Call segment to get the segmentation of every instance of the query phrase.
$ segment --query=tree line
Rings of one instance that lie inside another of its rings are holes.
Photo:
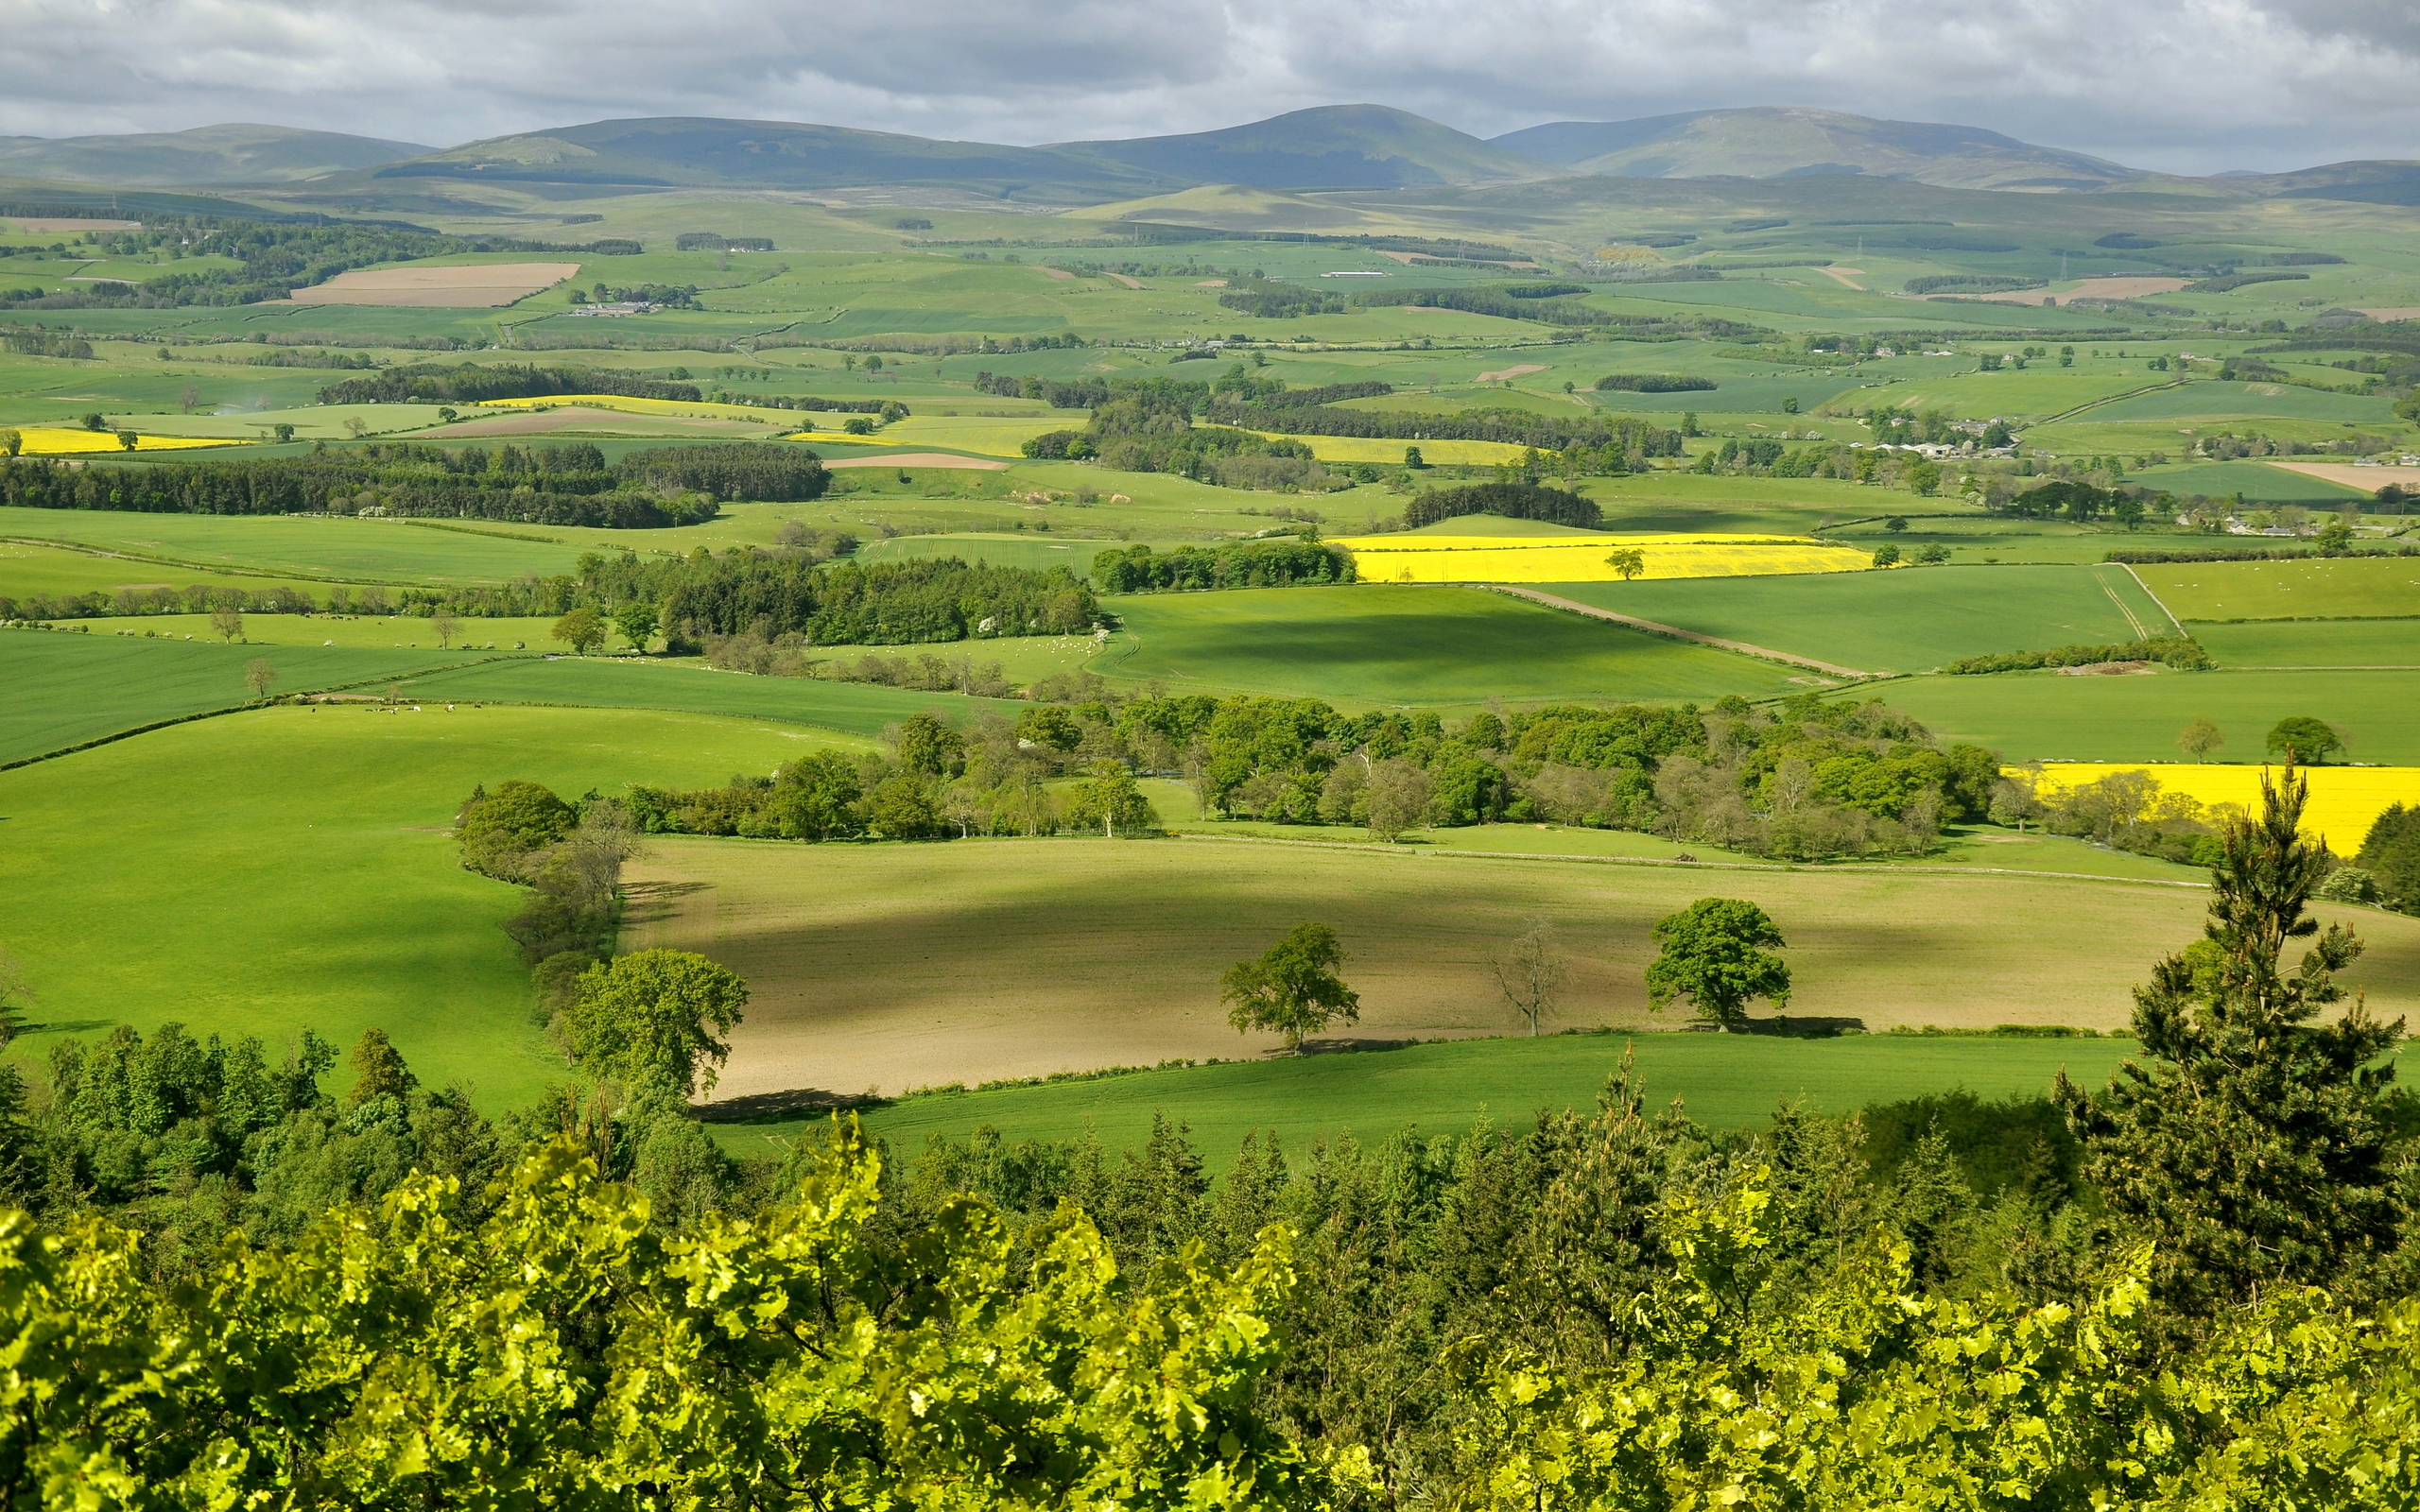
[[[1184,1126],[1161,1117],[1141,1145],[932,1136],[913,1154],[871,1145],[850,1118],[744,1169],[664,1106],[719,1064],[748,988],[701,957],[656,950],[582,971],[566,1030],[587,1080],[505,1125],[441,1121],[385,1036],[364,1035],[342,1105],[315,1086],[333,1053],[311,1040],[282,1064],[123,1030],[0,1122],[11,1175],[60,1168],[54,1140],[139,1152],[134,1201],[56,1206],[6,1220],[0,1316],[24,1399],[0,1439],[17,1500],[36,1485],[122,1484],[171,1503],[278,1495],[379,1507],[461,1502],[753,1505],[1471,1507],[1498,1512],[1729,1505],[2106,1508],[2402,1505],[2420,1408],[2411,1102],[2380,1057],[2402,1031],[2354,1005],[2322,1022],[2361,942],[2307,916],[2325,851],[2299,835],[2304,785],[2291,772],[2223,833],[2204,938],[2153,965],[2132,1019],[2140,1053],[2107,1085],[1995,1105],[1960,1091],[1825,1119],[1787,1104],[1761,1128],[1716,1131],[1654,1100],[1626,1057],[1591,1108],[1290,1148],[1255,1130],[1217,1182]],[[1349,1013],[1340,942],[1309,925],[1222,984],[1239,1017],[1292,998]],[[290,1160],[323,1175],[336,1206],[284,1228],[231,1233],[227,1194],[250,1203]],[[251,1129],[221,1185],[179,1175],[222,1157],[220,1123]],[[344,1160],[300,1131],[338,1128]]]
[[[321,450],[298,457],[110,466],[76,465],[55,458],[0,458],[0,504],[27,507],[232,515],[333,513],[475,519],[618,528],[664,528],[715,518],[722,502],[740,498],[799,502],[821,496],[830,476],[813,452],[790,445],[748,443],[636,450],[610,466],[595,445],[446,449],[397,442]]]
[[[1092,579],[1103,593],[1275,587],[1349,583],[1356,580],[1353,558],[1345,550],[1310,540],[1286,539],[1223,543],[1210,547],[1180,546],[1161,554],[1140,544],[1098,553],[1092,567]]]
[[[460,237],[390,224],[342,221],[305,214],[274,223],[205,216],[154,222],[140,231],[108,232],[101,245],[114,257],[140,257],[164,249],[173,260],[207,255],[233,258],[239,267],[166,272],[137,284],[100,284],[64,293],[45,293],[38,288],[0,291],[0,299],[17,308],[153,308],[243,305],[287,298],[295,288],[313,286],[349,270],[387,262],[489,251],[578,251],[604,255],[638,253],[637,242],[610,240],[570,246],[494,237]]]
[[[629,369],[527,364],[462,363],[458,365],[420,364],[387,369],[371,377],[343,381],[320,389],[318,399],[322,404],[473,404],[493,400],[579,394],[603,394],[694,403],[702,397],[698,386]]]
[[[1406,505],[1403,519],[1406,527],[1415,529],[1452,518],[1480,514],[1541,521],[1589,529],[1599,528],[1602,523],[1601,507],[1581,494],[1528,482],[1499,482],[1422,491]]]

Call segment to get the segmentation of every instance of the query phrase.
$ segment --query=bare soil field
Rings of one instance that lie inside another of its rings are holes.
[[[1508,381],[1533,373],[1547,370],[1546,365],[1536,364],[1520,364],[1504,369],[1479,373],[1475,381],[1482,383]]]
[[[581,265],[575,263],[532,263],[450,266],[412,266],[348,271],[320,285],[293,291],[292,303],[348,304],[428,308],[484,308],[503,306],[579,274]]]
[[[668,416],[644,416],[576,405],[545,411],[515,412],[490,419],[458,422],[437,428],[428,434],[469,437],[524,436],[573,430],[645,436],[689,434],[756,436],[765,434],[765,427],[746,421]]]
[[[2390,483],[2408,489],[2420,489],[2420,467],[2384,466],[2356,466],[2341,464],[2278,461],[2271,460],[2269,465],[2324,481],[2372,491]]]
[[[2362,309],[2359,312],[2379,321],[2394,321],[2420,318],[2420,305],[2400,307],[2368,308]]]
[[[1866,286],[1853,281],[1854,277],[1865,277],[1865,270],[1855,268],[1826,266],[1814,269],[1841,284],[1863,292]]]
[[[1751,898],[1769,909],[1791,943],[1794,1020],[1973,1026],[2015,1022],[2121,1026],[2153,959],[2197,936],[2207,899],[2200,888],[2048,877],[1839,868],[1820,872],[1426,855],[1418,846],[1344,850],[1206,839],[1115,842],[1070,838],[867,845],[665,839],[635,863],[623,947],[697,949],[748,978],[753,994],[717,1096],[806,1091],[860,1093],[1191,1058],[1276,1055],[1275,1036],[1238,1036],[1219,1001],[1220,973],[1306,918],[1336,926],[1351,954],[1345,975],[1361,996],[1360,1021],[1329,1038],[1374,1041],[1502,1036],[1524,1032],[1493,979],[1493,959],[1531,916],[1554,921],[1576,966],[1564,1006],[1545,1026],[1685,1027],[1685,1012],[1648,1013],[1642,978],[1653,921],[1708,894]],[[2370,948],[2352,977],[2388,1017],[2420,1007],[2420,920],[2350,909]]]
[[[909,453],[880,456],[862,456],[823,460],[826,469],[867,468],[911,468],[1005,471],[1011,465],[1005,461],[935,453]]]

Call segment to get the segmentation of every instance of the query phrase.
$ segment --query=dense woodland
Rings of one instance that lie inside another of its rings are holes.
[[[699,401],[701,394],[697,385],[621,369],[467,363],[451,366],[425,364],[387,369],[372,377],[342,381],[320,391],[319,400],[322,404],[452,404],[479,403],[492,400],[573,394],[607,394],[674,401]]]

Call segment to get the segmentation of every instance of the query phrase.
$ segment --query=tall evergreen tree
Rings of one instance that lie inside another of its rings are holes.
[[[2274,783],[2264,775],[2262,813],[2225,826],[2204,939],[2157,964],[2150,986],[2136,989],[2133,1025],[2149,1063],[2129,1060],[2103,1094],[2087,1094],[2061,1076],[2056,1095],[2086,1150],[2086,1177],[2105,1194],[2111,1211],[2155,1244],[2152,1281],[2158,1299],[2186,1317],[2202,1316],[2277,1284],[2326,1283],[2394,1242],[2396,1219],[2386,1153],[2391,1130],[2381,1104],[2393,1068],[2374,1064],[2402,1036],[2403,1021],[2380,1023],[2359,999],[2332,1023],[2312,1023],[2322,1007],[2344,996],[2333,978],[2360,954],[2361,944],[2342,923],[2321,930],[2304,908],[2331,863],[2325,847],[2299,833],[2308,782],[2290,766]],[[2290,972],[2280,968],[2290,940],[2312,940]]]

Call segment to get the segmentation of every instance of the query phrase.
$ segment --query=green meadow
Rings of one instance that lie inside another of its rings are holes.
[[[182,1021],[199,1034],[257,1034],[276,1050],[306,1027],[344,1047],[371,1024],[386,1028],[425,1082],[471,1084],[483,1107],[498,1110],[526,1102],[564,1069],[529,1018],[527,971],[497,925],[521,905],[521,890],[462,870],[446,828],[474,785],[521,776],[573,794],[639,779],[691,784],[721,783],[735,770],[765,770],[816,744],[814,734],[752,721],[637,711],[331,707],[281,707],[195,722],[0,774],[0,799],[12,871],[42,883],[16,890],[0,937],[34,983],[39,1008],[18,1049],[38,1061],[57,1036]]]
[[[1470,1041],[1168,1070],[1025,1088],[920,1095],[863,1113],[866,1127],[901,1155],[911,1155],[931,1138],[960,1140],[986,1126],[1011,1140],[1098,1140],[1109,1149],[1141,1144],[1158,1115],[1185,1125],[1214,1172],[1224,1169],[1249,1132],[1274,1134],[1291,1156],[1345,1137],[1377,1143],[1406,1130],[1424,1138],[1457,1134],[1482,1124],[1521,1128],[1545,1110],[1593,1109],[1604,1083],[1632,1057],[1655,1107],[1675,1103],[1699,1123],[1720,1129],[1756,1127],[1786,1105],[1828,1114],[1962,1088],[1985,1097],[2045,1096],[2060,1070],[2089,1085],[2104,1079],[2136,1047],[2128,1040],[2020,1040],[1859,1036],[1822,1040],[1685,1034],[1596,1035]],[[713,1125],[728,1148],[753,1154],[804,1130],[804,1121]]]
[[[2137,568],[2144,581],[2182,620],[2221,621],[2420,616],[2420,556],[2403,558],[2154,564]]]
[[[2224,667],[2381,667],[2420,668],[2420,618],[2305,621],[2265,621],[2238,624],[2195,624],[2192,633]]]
[[[1360,706],[1470,706],[1495,699],[1712,700],[1729,693],[1760,697],[1792,690],[1789,668],[1543,608],[1477,588],[1354,586],[1116,596],[1104,603],[1122,624],[1095,670],[1120,679],[1164,682],[1177,692],[1219,689],[1323,699]]]
[[[2218,723],[2229,742],[2223,753],[2230,760],[2259,761],[2266,731],[2288,715],[2311,715],[2329,721],[2346,737],[2350,759],[2390,765],[2420,765],[2420,671],[2273,671],[2254,670],[2113,677],[2068,677],[2048,673],[1924,678],[1879,685],[1874,695],[1923,720],[1939,736],[1994,746],[2011,760],[2051,759],[2124,762],[2182,760],[2175,737],[2195,717]]]
[[[481,652],[310,646],[264,647],[57,631],[0,629],[0,763],[19,761],[161,721],[241,706],[253,697],[244,671],[253,659],[268,660],[278,675],[271,693],[282,695],[385,681],[469,660]]]
[[[2000,651],[2134,640],[2145,629],[2169,634],[2168,620],[2119,567],[1953,566],[1888,572],[1543,585],[1559,596],[1684,628],[1874,672],[1925,672],[1957,658]]]
[[[406,696],[432,702],[493,703],[603,709],[658,710],[804,727],[868,738],[918,712],[932,710],[959,724],[987,706],[1013,716],[1021,705],[948,694],[910,692],[873,685],[718,671],[690,662],[630,659],[521,656],[429,672],[403,682]],[[788,732],[782,739],[812,739],[804,732]],[[952,645],[951,654],[979,648]]]

